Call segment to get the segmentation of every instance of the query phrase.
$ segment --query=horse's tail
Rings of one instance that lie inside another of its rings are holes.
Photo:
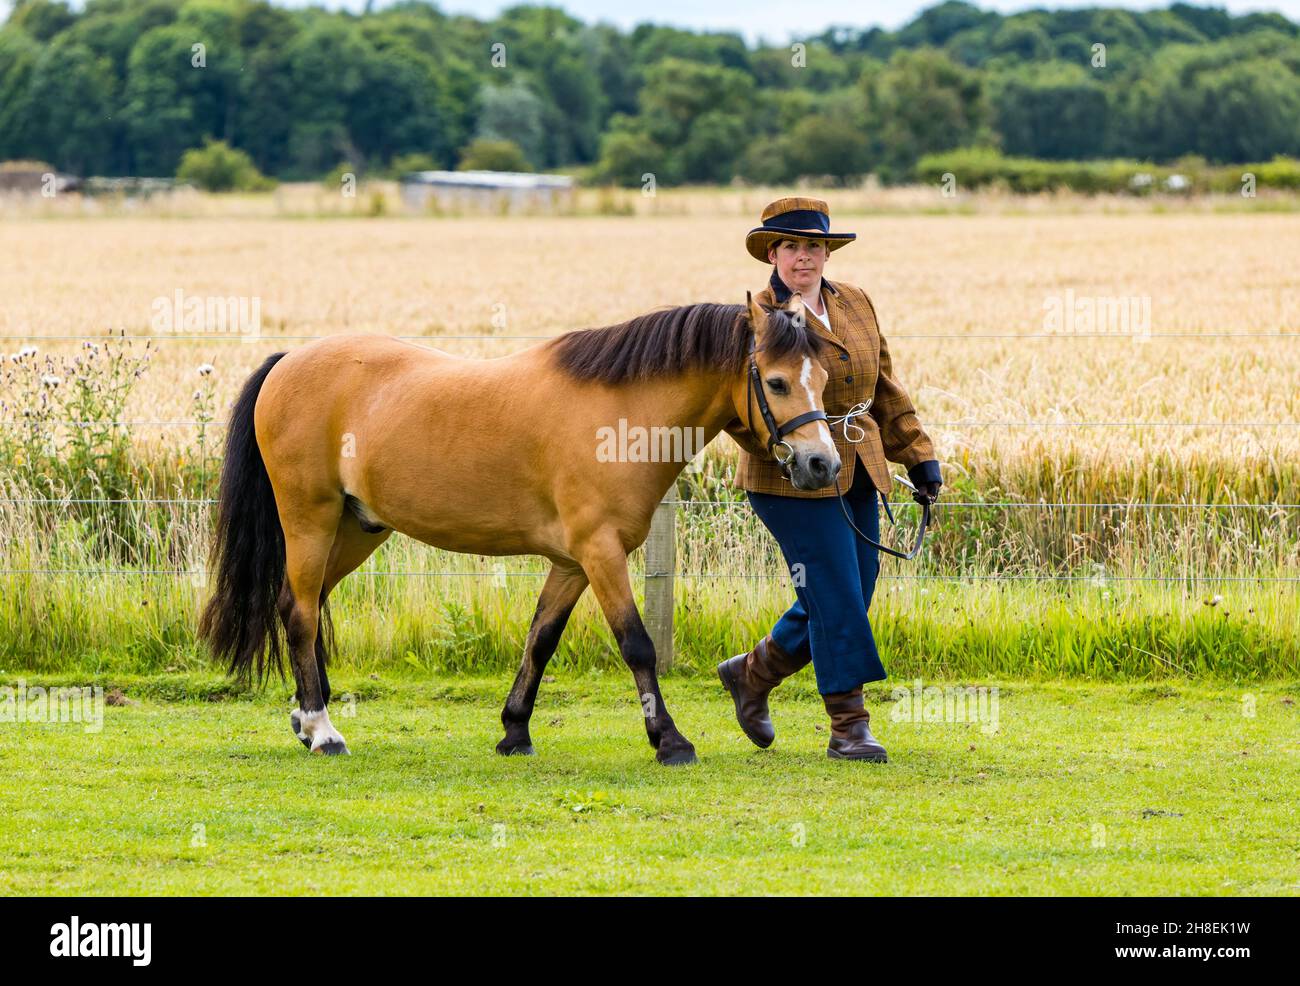
[[[277,604],[285,573],[285,545],[273,489],[255,436],[254,410],[263,382],[284,353],[272,354],[247,380],[233,408],[227,432],[220,486],[216,532],[212,550],[214,589],[199,623],[199,636],[207,641],[214,655],[242,680],[264,680],[273,667],[283,678],[281,629]]]

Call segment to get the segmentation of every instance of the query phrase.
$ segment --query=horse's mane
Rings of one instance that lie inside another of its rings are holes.
[[[695,368],[709,367],[739,373],[747,360],[752,336],[745,317],[745,306],[713,303],[702,303],[653,311],[614,325],[568,332],[549,344],[560,367],[576,378],[614,384],[627,381],[682,373]],[[792,354],[816,355],[822,346],[822,339],[782,308],[768,314],[768,339],[764,351],[776,359]]]

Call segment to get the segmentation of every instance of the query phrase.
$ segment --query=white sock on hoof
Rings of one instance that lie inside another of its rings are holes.
[[[326,708],[312,713],[299,709],[295,711],[299,724],[299,738],[310,741],[310,752],[316,752],[321,746],[332,741],[346,747],[343,736],[332,726]]]

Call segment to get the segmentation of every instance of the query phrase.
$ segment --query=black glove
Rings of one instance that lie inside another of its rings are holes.
[[[938,482],[932,482],[917,484],[916,490],[912,495],[914,500],[919,504],[932,504],[936,501],[942,487],[942,483]]]
[[[940,467],[938,460],[928,460],[917,464],[908,470],[910,480],[915,489],[912,495],[914,500],[920,504],[933,504],[937,498],[942,486]]]

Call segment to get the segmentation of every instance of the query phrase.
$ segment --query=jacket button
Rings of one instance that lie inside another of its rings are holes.
[[[854,378],[850,375],[845,378],[845,382],[848,383],[852,383]]]

